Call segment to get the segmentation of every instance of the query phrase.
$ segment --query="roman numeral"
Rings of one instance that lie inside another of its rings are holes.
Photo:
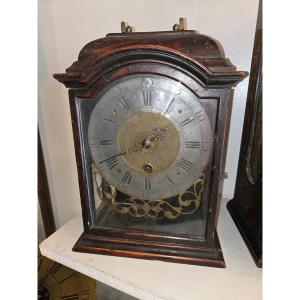
[[[96,118],[101,118],[103,114],[103,110],[98,108],[99,109],[95,110],[94,114]]]
[[[97,143],[98,138],[95,136],[90,136],[88,137],[89,141],[89,145],[92,146],[98,146],[98,141]]]
[[[99,142],[99,145],[107,146],[108,145],[112,145],[112,140],[103,140]]]
[[[184,126],[188,124],[194,120],[194,117],[193,116],[189,118],[180,123],[180,126]]]
[[[148,178],[149,177],[145,177],[145,190],[147,191],[151,190],[151,187],[150,182]]]
[[[131,172],[127,170],[122,179],[123,182],[129,185],[131,181],[132,177],[132,176]]]
[[[188,172],[192,169],[193,165],[192,163],[184,159],[182,159],[177,163],[178,167],[179,167],[185,171]]]
[[[175,100],[175,98],[172,98],[167,107],[164,113],[165,114],[166,114],[171,110],[171,106]]]
[[[103,118],[104,121],[105,119],[105,121],[110,123],[115,124],[115,121],[111,120],[112,119]]]
[[[185,143],[185,147],[188,148],[200,148],[200,142],[198,141],[186,141]]]
[[[115,86],[112,90],[113,93],[117,95],[120,95],[121,93],[121,89],[119,87]]]
[[[105,160],[98,163],[106,163],[110,170],[111,169],[112,169],[119,164],[118,158],[116,157],[112,157],[110,158]]]
[[[202,111],[197,112],[196,115],[199,119],[201,121],[203,121],[206,117],[206,116],[205,112],[201,110]]]
[[[149,89],[143,89],[142,91],[143,95],[144,103],[145,106],[151,106],[151,90]]]
[[[174,183],[174,182],[166,173],[167,180],[168,178],[169,183],[173,185]]]
[[[122,108],[126,110],[129,110],[129,107],[125,100],[121,98],[118,99],[120,100],[118,100]]]

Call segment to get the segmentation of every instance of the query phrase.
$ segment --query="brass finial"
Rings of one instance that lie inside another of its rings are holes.
[[[134,28],[127,23],[128,22],[122,21],[121,24],[121,32],[124,33],[130,33],[132,32]]]
[[[187,19],[185,18],[181,18],[183,17],[179,18],[179,24],[177,23],[176,22],[173,26],[173,31],[182,31],[187,29]]]

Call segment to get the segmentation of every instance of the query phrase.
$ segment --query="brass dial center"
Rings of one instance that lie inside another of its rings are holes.
[[[154,173],[159,172],[167,168],[175,161],[179,151],[180,142],[179,133],[175,127],[167,118],[157,112],[139,111],[124,122],[118,133],[117,140],[117,145],[119,153],[121,153],[137,144],[141,145],[141,151],[134,152],[123,156],[124,160],[129,167],[144,174],[147,173]]]
[[[142,146],[144,149],[148,149],[152,147],[153,146],[153,142],[149,139],[147,138],[142,142]]]

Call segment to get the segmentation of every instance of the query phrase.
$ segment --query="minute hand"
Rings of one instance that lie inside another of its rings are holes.
[[[142,146],[141,144],[137,144],[133,147],[128,149],[127,148],[124,152],[116,154],[106,159],[99,162],[99,164],[109,161],[114,158],[117,157],[121,156],[135,152],[140,151],[142,150]]]
[[[114,158],[128,154],[135,152],[141,151],[144,147],[143,144],[137,144],[131,148],[125,150],[124,152],[116,154],[106,159],[99,162],[99,164],[112,160]],[[164,138],[165,136],[165,134],[168,129],[168,127],[164,128],[157,128],[153,130],[152,136],[149,141],[153,141],[157,140],[158,141]]]
[[[97,163],[100,163],[98,164],[104,163],[116,157],[121,156],[127,154],[127,151],[120,153],[112,156]]]

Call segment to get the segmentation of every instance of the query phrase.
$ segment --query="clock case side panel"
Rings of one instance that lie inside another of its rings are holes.
[[[260,3],[257,20],[256,30],[253,51],[251,68],[245,115],[238,168],[234,198],[228,202],[227,208],[243,238],[257,266],[262,267],[262,243],[263,238],[262,233],[263,222],[262,211],[262,140],[262,54],[262,9]]]
[[[215,135],[215,144],[213,162],[211,174],[211,190],[209,211],[210,217],[208,218],[207,229],[207,238],[214,239],[214,236],[218,222],[218,218],[219,214],[222,195],[223,186],[225,174],[225,167],[227,150],[228,140],[232,110],[233,96],[233,92],[232,88],[227,90],[223,90],[220,93],[220,98],[219,102],[217,123]]]
[[[74,146],[76,159],[78,178],[81,202],[84,231],[89,231],[91,227],[93,216],[93,214],[89,208],[90,203],[89,198],[88,191],[87,174],[87,170],[86,165],[84,159],[84,152],[83,145],[81,141],[81,135],[82,133],[80,129],[80,122],[79,118],[77,105],[76,100],[76,95],[78,91],[74,89],[69,89],[69,101],[73,132]]]

